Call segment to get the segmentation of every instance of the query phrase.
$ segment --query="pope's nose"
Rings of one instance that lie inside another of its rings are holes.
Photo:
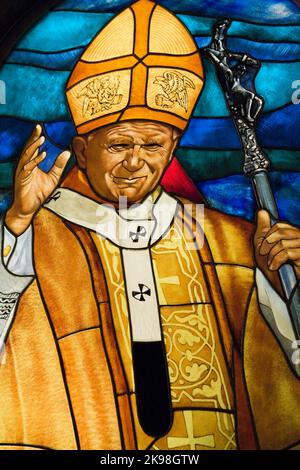
[[[134,145],[129,151],[122,163],[122,164],[128,171],[133,172],[140,170],[143,167],[144,163],[143,159],[141,157],[141,146],[139,145]]]

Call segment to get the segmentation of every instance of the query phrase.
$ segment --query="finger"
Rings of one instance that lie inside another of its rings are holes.
[[[31,135],[27,141],[24,147],[24,149],[28,148],[32,143],[40,137],[42,132],[42,128],[40,124],[37,124],[34,129]]]
[[[300,251],[300,238],[295,238],[297,239],[285,240],[281,240],[272,247],[269,253],[267,261],[268,261],[268,265],[271,265],[274,258],[274,257],[282,251],[285,250],[295,249],[299,249]]]
[[[267,211],[263,210],[259,210],[256,214],[256,231],[254,235],[254,244],[257,250],[259,251],[262,244],[264,240],[265,234],[269,231],[271,224],[270,217]]]
[[[265,238],[265,239],[269,244],[276,243],[281,239],[286,239],[299,238],[300,236],[300,229],[292,225],[284,224],[284,226],[278,227],[277,230],[273,231],[272,233],[268,233]]]
[[[30,137],[26,143],[23,149],[20,160],[25,159],[28,152],[28,150],[34,142],[36,142],[42,135],[42,129],[41,125],[38,124],[33,131]]]
[[[295,249],[291,248],[291,249],[281,251],[276,255],[274,257],[269,267],[270,271],[278,270],[281,266],[289,261],[296,262],[297,266],[298,265],[300,264],[300,250],[299,248],[295,248]]]
[[[269,253],[274,246],[275,244],[279,243],[284,240],[292,240],[299,239],[300,237],[300,231],[298,230],[294,227],[290,227],[286,229],[280,229],[269,236],[266,236],[263,241],[260,247],[259,251],[260,255],[265,255]]]
[[[265,236],[266,232],[267,234],[271,227],[271,222],[269,213],[265,210],[259,210],[256,215],[256,227],[255,239],[257,239]]]
[[[71,156],[71,153],[68,151],[64,151],[58,156],[50,171],[48,172],[57,178],[60,178]]]
[[[33,142],[29,147],[25,149],[21,158],[21,163],[24,165],[29,162],[32,158],[37,149],[45,142],[45,137],[43,136],[41,136]]]
[[[25,165],[23,169],[27,177],[33,170],[35,168],[36,168],[41,161],[44,160],[45,156],[46,156],[46,152],[39,153],[36,157],[31,160],[26,164]]]
[[[19,176],[24,169],[25,165],[35,158],[39,152],[39,149],[45,140],[44,136],[41,136],[31,144],[28,149],[25,150],[21,156],[21,157],[16,170],[16,176]]]
[[[287,223],[283,222],[277,222],[272,226],[266,235],[266,237],[268,237],[274,233],[280,230],[282,230],[288,228],[297,228]]]
[[[26,161],[26,165],[28,163],[39,155],[40,151],[39,153],[39,147],[34,153],[31,159],[27,162]]]

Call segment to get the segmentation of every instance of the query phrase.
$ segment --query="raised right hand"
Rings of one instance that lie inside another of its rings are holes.
[[[65,151],[59,154],[48,174],[41,170],[38,166],[46,156],[46,152],[40,152],[40,147],[46,139],[42,134],[42,129],[40,125],[37,125],[25,146],[23,150],[16,169],[14,185],[14,197],[12,205],[6,214],[5,220],[5,224],[9,230],[17,236],[24,232],[31,223],[34,216],[58,185],[62,174],[67,163],[71,155],[69,151]]]

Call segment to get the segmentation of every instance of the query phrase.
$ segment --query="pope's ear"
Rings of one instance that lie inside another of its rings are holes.
[[[77,163],[80,169],[86,169],[86,165],[87,155],[86,157],[87,142],[86,138],[82,136],[75,136],[72,141],[72,147],[76,157]]]
[[[175,150],[178,145],[179,140],[181,137],[182,133],[183,132],[176,128],[173,128],[173,140],[172,157]]]

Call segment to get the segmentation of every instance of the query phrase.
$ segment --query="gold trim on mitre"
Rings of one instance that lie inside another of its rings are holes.
[[[203,87],[204,77],[202,62],[195,41],[187,29],[176,16],[164,8],[149,0],[139,0],[113,18],[92,40],[75,66],[69,78],[66,89],[66,94],[71,114],[78,133],[83,134],[109,124],[132,119],[142,119],[163,122],[184,130],[187,125]]]

